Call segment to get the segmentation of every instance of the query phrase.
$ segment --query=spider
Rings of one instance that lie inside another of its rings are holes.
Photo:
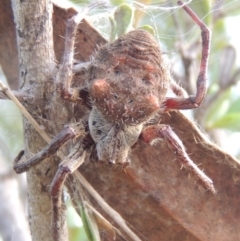
[[[73,151],[60,164],[50,188],[53,207],[53,233],[55,240],[58,240],[58,231],[61,227],[58,221],[62,202],[61,198],[62,188],[67,176],[75,171],[89,154],[95,149],[99,161],[107,162],[112,165],[119,165],[125,168],[130,164],[129,153],[133,145],[140,139],[144,142],[151,144],[160,139],[164,139],[176,155],[181,164],[199,180],[203,187],[215,194],[215,189],[210,178],[206,176],[188,156],[181,141],[168,125],[158,124],[152,125],[152,120],[160,117],[161,113],[170,111],[174,109],[180,110],[196,108],[200,106],[206,94],[206,86],[210,39],[210,32],[206,25],[202,22],[190,8],[179,1],[179,5],[183,8],[200,28],[202,33],[202,53],[200,69],[197,81],[197,92],[195,96],[186,97],[183,89],[173,81],[164,62],[161,51],[158,44],[152,35],[144,30],[134,30],[124,35],[115,41],[100,47],[87,69],[88,75],[85,88],[71,88],[73,65],[73,56],[74,44],[78,23],[78,15],[68,21],[65,48],[65,57],[58,73],[57,84],[63,99],[88,105],[91,110],[87,119],[65,127],[51,142],[46,148],[24,163],[15,163],[14,168],[17,173],[26,171],[47,157],[56,153],[60,147],[70,139],[79,137],[79,141]],[[167,98],[166,93],[169,88],[178,96],[174,98]]]

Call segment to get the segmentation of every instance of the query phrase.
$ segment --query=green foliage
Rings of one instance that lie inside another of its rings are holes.
[[[3,100],[0,100],[0,151],[3,153],[7,160],[13,160],[21,149],[23,148],[23,133],[22,120],[21,122],[22,117],[17,107],[12,102]]]
[[[234,131],[240,131],[240,112],[237,112],[233,113],[226,113],[226,115],[222,116],[223,117],[215,121],[214,126],[213,124],[212,128],[221,128],[228,129]]]
[[[206,127],[208,130],[211,129],[220,128],[227,129],[233,131],[240,131],[240,97],[239,97],[235,99],[231,88],[229,88],[218,98],[215,100],[208,112],[206,120]]]
[[[122,5],[118,6],[114,12],[114,13],[113,17],[110,16],[109,18],[111,23],[112,29],[110,39],[110,41],[112,41],[128,32],[133,29],[133,25],[132,27],[134,16],[134,8],[127,4],[120,4]]]
[[[74,4],[84,5],[88,4],[92,2],[91,0],[71,0],[71,2],[76,3]]]
[[[143,25],[138,28],[141,29],[145,30],[151,34],[151,35],[156,36],[156,33],[153,27],[149,25]]]
[[[67,215],[67,219],[69,236],[69,240],[74,241],[88,241],[88,239],[85,232],[82,222],[82,221],[78,215],[73,207],[68,203]]]
[[[208,112],[206,116],[205,123],[207,129],[211,129],[214,128],[214,123],[223,117],[227,112],[229,108],[230,102],[229,98],[231,95],[231,89],[229,89],[226,91],[215,100],[212,105],[208,108]]]
[[[81,212],[81,216],[84,228],[86,233],[89,240],[90,241],[100,241],[100,236],[97,223],[96,224],[96,220],[94,216],[94,215],[91,210],[87,209],[84,205],[81,205],[80,208]]]

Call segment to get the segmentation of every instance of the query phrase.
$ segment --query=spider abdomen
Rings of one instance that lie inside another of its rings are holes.
[[[151,34],[143,30],[134,30],[123,36],[117,40],[100,48],[94,59],[90,70],[89,83],[90,83],[89,90],[93,103],[108,121],[124,123],[128,125],[137,125],[145,122],[152,118],[161,108],[161,104],[165,98],[167,89],[169,84],[169,78],[167,69],[164,63],[160,49],[158,44]]]

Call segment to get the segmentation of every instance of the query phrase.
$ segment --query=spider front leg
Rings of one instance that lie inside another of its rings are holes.
[[[202,42],[202,55],[201,59],[200,70],[197,81],[197,92],[195,96],[191,96],[187,98],[168,98],[164,101],[163,106],[166,110],[171,109],[192,109],[196,108],[200,106],[206,94],[207,88],[207,71],[210,45],[211,33],[209,29],[188,6],[184,5],[183,2],[179,1],[178,4],[182,6],[185,11],[187,12],[197,25],[201,28]]]
[[[83,87],[79,89],[71,89],[71,82],[73,77],[73,73],[75,73],[79,71],[83,68],[87,68],[89,67],[91,63],[89,62],[83,63],[78,65],[80,68],[74,68],[73,66],[74,58],[75,42],[78,26],[79,24],[91,9],[104,5],[106,3],[103,1],[97,1],[97,2],[89,4],[89,6],[87,7],[81,12],[73,16],[71,19],[67,20],[67,25],[65,37],[65,42],[63,59],[56,77],[57,81],[57,86],[60,88],[61,96],[64,99],[75,102],[77,101],[81,101],[80,92],[81,89],[85,89]]]
[[[170,126],[158,124],[158,125],[149,126],[143,130],[142,134],[141,135],[141,139],[145,142],[150,144],[154,142],[154,141],[158,139],[162,139],[166,140],[173,152],[177,155],[178,159],[182,165],[184,167],[187,169],[199,180],[203,187],[210,191],[214,194],[216,194],[216,191],[213,185],[213,183],[211,179],[204,174],[204,172],[199,169],[195,163],[191,160],[186,152],[184,147],[181,141],[178,137],[172,130]]]
[[[65,37],[65,45],[63,58],[57,76],[57,84],[60,88],[61,96],[64,99],[72,101],[77,101],[79,97],[76,91],[72,91],[71,88],[71,83],[73,75],[73,71],[74,51],[75,39],[79,22],[79,14],[77,14],[67,21],[67,25]]]
[[[64,160],[60,163],[58,170],[52,182],[50,187],[50,191],[52,203],[52,224],[53,236],[54,240],[59,241],[60,241],[59,232],[62,228],[65,222],[65,219],[62,219],[62,194],[63,186],[68,175],[73,173],[83,162],[84,161],[87,150],[92,146],[93,142],[90,136],[87,136],[80,145],[79,148],[75,149],[72,154],[71,154]]]
[[[52,220],[53,236],[55,241],[60,241],[59,232],[65,222],[62,219],[62,194],[62,188],[64,184],[65,180],[69,174],[73,172],[81,165],[84,160],[86,151],[92,146],[93,142],[89,134],[86,135],[87,121],[81,121],[83,122],[75,123],[66,127],[50,142],[48,146],[24,163],[15,162],[14,169],[17,173],[21,173],[29,170],[32,166],[36,165],[46,158],[54,154],[58,151],[60,147],[70,139],[85,135],[82,141],[81,146],[76,149],[62,162],[60,164],[57,172],[50,187],[50,191],[52,202],[53,211],[52,216]]]
[[[57,134],[47,146],[41,151],[31,158],[26,161],[22,163],[19,163],[17,158],[14,164],[14,168],[15,172],[19,174],[27,171],[33,166],[39,163],[43,160],[53,155],[58,151],[60,147],[64,145],[68,140],[76,138],[85,134],[87,126],[87,124],[85,121],[81,121],[83,122],[75,123],[65,127],[61,132]]]

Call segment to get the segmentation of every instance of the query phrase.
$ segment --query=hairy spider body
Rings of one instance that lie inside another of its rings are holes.
[[[58,240],[58,231],[63,226],[60,218],[61,208],[61,198],[62,188],[68,174],[73,173],[83,162],[87,153],[91,152],[95,142],[98,159],[113,164],[117,163],[125,167],[129,162],[129,151],[139,138],[146,143],[151,144],[160,139],[164,139],[181,164],[199,180],[203,187],[215,194],[216,192],[211,179],[206,176],[188,156],[181,141],[168,125],[158,124],[151,124],[153,119],[157,120],[163,111],[169,111],[173,109],[193,109],[201,105],[206,93],[207,70],[210,41],[210,32],[205,24],[191,10],[181,2],[179,3],[201,29],[202,33],[202,56],[198,78],[196,95],[188,97],[183,89],[172,80],[157,42],[149,33],[143,30],[134,30],[115,41],[100,48],[90,64],[88,71],[87,85],[84,89],[86,96],[90,96],[91,108],[90,114],[87,120],[80,121],[67,127],[53,139],[49,146],[25,163],[15,163],[14,170],[19,173],[25,171],[45,158],[55,153],[68,140],[78,137],[82,138],[77,147],[61,163],[50,188],[53,207],[53,239]],[[58,74],[56,84],[60,89],[62,98],[71,101],[80,101],[80,103],[88,103],[81,98],[81,91],[71,88],[75,36],[77,29],[79,16],[74,16],[68,23],[66,37],[64,58]],[[165,97],[169,88],[176,94],[177,98]]]
[[[98,158],[113,163],[123,163],[127,161],[129,151],[131,147],[138,139],[145,124],[160,112],[161,107],[166,95],[170,79],[163,63],[162,55],[158,45],[154,38],[147,32],[143,30],[135,30],[123,36],[114,42],[106,45],[99,50],[90,69],[89,82],[89,91],[93,107],[90,115],[89,122],[90,133],[97,145]]]

